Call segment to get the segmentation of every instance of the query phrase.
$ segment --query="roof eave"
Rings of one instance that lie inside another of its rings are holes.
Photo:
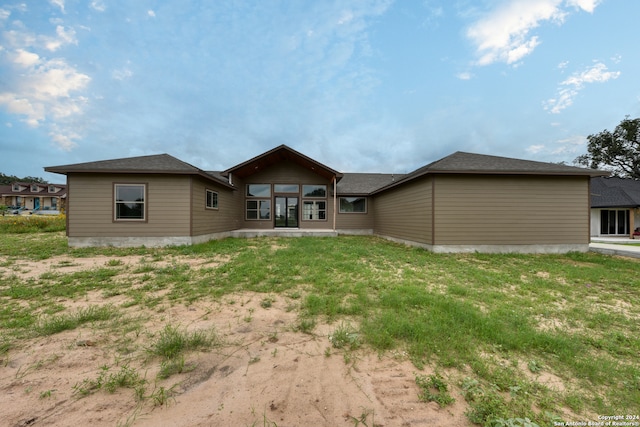
[[[207,180],[226,187],[230,189],[237,190],[234,186],[203,171],[181,171],[159,170],[144,170],[122,169],[116,170],[112,169],[106,170],[95,169],[77,170],[64,169],[57,167],[45,167],[44,170],[48,172],[63,174],[68,176],[68,174],[107,174],[111,175],[116,174],[134,174],[139,175],[152,174],[175,175],[182,175],[199,176]]]

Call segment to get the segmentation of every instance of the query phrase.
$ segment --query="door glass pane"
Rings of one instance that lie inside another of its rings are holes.
[[[618,211],[617,234],[628,234],[628,230],[627,211],[623,210],[619,210],[621,211]]]
[[[298,227],[298,198],[290,197],[291,198],[283,197],[275,197],[275,227]]]
[[[608,234],[616,234],[616,211],[609,211],[609,227]]]
[[[285,215],[286,211],[286,198],[280,197],[276,197],[275,202],[275,227],[286,227],[286,219]]]
[[[298,227],[298,198],[287,198],[287,227]]]

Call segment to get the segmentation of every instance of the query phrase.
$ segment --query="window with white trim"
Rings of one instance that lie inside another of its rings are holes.
[[[326,220],[326,201],[312,200],[303,200],[303,220]]]
[[[145,210],[146,188],[146,184],[114,184],[114,219],[117,221],[144,221],[146,218]]]
[[[206,190],[206,208],[211,209],[217,209],[218,207],[218,193],[214,191],[207,189]]]

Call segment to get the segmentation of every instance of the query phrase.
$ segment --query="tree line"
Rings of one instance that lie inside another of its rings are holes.
[[[640,118],[631,119],[627,115],[613,131],[605,130],[588,136],[587,153],[576,158],[573,163],[595,169],[600,169],[609,171],[615,176],[627,178],[640,179]]]
[[[10,175],[6,175],[0,172],[0,185],[7,185],[16,182],[35,183],[48,184],[48,182],[42,178],[29,176],[22,178],[16,176]]]

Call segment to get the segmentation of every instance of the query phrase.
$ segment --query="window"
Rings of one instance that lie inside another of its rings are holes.
[[[271,197],[271,189],[270,184],[248,184],[247,187],[247,197]]]
[[[269,220],[271,217],[271,200],[246,200],[246,216],[247,220]]]
[[[601,212],[601,235],[624,235],[630,233],[630,219],[629,210],[607,210],[603,209]]]
[[[277,193],[299,193],[299,185],[297,184],[274,184],[274,192]]]
[[[115,200],[115,220],[145,220],[145,198],[146,186],[143,184],[114,184]]]
[[[267,220],[271,219],[271,184],[248,184],[246,196],[254,199],[246,199],[246,220]]]
[[[218,207],[218,193],[208,189],[206,191],[206,208],[215,209],[219,208]]]
[[[38,192],[39,190],[39,189],[38,185],[32,184],[31,186],[31,190],[29,191],[34,192]]]
[[[339,207],[340,213],[366,213],[366,198],[362,197],[340,197],[340,205]]]
[[[51,200],[51,207],[53,210],[57,210],[57,199],[56,197],[52,197]]]
[[[327,190],[327,185],[303,185],[303,197],[314,198],[326,198]]]
[[[55,193],[56,191],[56,187],[53,185],[49,185],[48,188],[48,192],[51,193]]]
[[[303,203],[303,220],[326,220],[326,201],[313,201],[305,200]]]
[[[21,191],[20,186],[19,184],[15,183],[14,185],[13,183],[12,190],[13,192],[17,192]]]

